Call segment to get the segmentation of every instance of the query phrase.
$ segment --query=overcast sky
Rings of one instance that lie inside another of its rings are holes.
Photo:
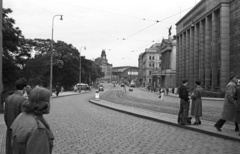
[[[105,49],[108,61],[113,67],[120,66],[138,66],[138,57],[140,53],[144,52],[145,48],[149,48],[153,43],[160,42],[164,38],[168,38],[168,28],[172,25],[172,35],[176,35],[176,30],[175,23],[182,17],[201,0],[67,0],[3,0],[3,8],[11,8],[14,12],[9,16],[16,20],[16,26],[20,28],[25,38],[35,39],[33,38],[51,39],[52,29],[52,20],[54,15],[63,15],[63,19],[62,22],[58,16],[54,18],[54,41],[61,40],[76,47],[87,59],[93,59],[100,57],[102,49]],[[86,50],[80,48],[86,45]]]

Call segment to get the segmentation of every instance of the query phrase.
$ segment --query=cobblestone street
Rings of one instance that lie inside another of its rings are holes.
[[[46,116],[48,121],[54,132],[55,138],[54,145],[55,145],[53,154],[135,154],[158,154],[163,153],[192,154],[217,153],[215,154],[239,153],[240,149],[239,142],[230,141],[196,132],[187,130],[180,128],[139,118],[118,112],[89,103],[88,100],[93,97],[94,93],[88,93],[90,94],[79,95],[57,98],[52,100],[51,113]]]

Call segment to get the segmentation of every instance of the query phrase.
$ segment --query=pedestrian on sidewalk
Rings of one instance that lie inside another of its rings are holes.
[[[239,81],[240,81],[238,78],[238,82],[236,90],[236,99],[237,97],[236,104],[236,121],[239,125],[240,123],[240,85]],[[240,137],[240,132],[239,135]]]
[[[234,75],[231,75],[230,80],[231,81],[227,84],[225,92],[225,96],[223,108],[222,117],[218,120],[214,126],[219,131],[221,131],[222,126],[224,125],[226,121],[231,121],[235,123],[235,131],[239,131],[238,123],[236,121],[236,103],[237,97],[236,99],[237,94],[236,92],[236,88],[238,81],[238,76]]]
[[[187,88],[188,80],[186,79],[185,78],[182,82],[182,84],[179,89],[180,105],[180,109],[178,115],[178,120],[177,120],[179,124],[184,125],[188,125],[192,123],[188,120],[189,118],[188,119],[189,109],[189,96]]]
[[[15,83],[16,88],[17,90],[11,95],[7,97],[5,101],[4,118],[5,123],[7,127],[6,138],[6,154],[12,154],[11,141],[12,132],[10,129],[10,127],[17,116],[21,113],[22,109],[22,104],[27,98],[22,95],[25,93],[25,88],[27,84],[27,82],[25,78],[19,78]]]
[[[53,143],[54,137],[49,125],[43,116],[44,114],[48,114],[50,110],[50,100],[51,92],[47,89],[42,87],[38,87],[33,89],[32,89],[29,96],[29,99],[24,102],[23,105],[23,112],[16,118],[11,126],[12,134],[12,149],[14,154],[50,154],[52,153]]]
[[[56,86],[56,94],[57,98],[59,94],[61,90],[61,88],[60,83],[57,83]],[[81,86],[81,85],[80,84],[80,86]]]
[[[195,81],[196,88],[193,91],[191,96],[192,102],[191,115],[194,116],[195,116],[195,123],[194,121],[193,125],[197,125],[201,124],[201,122],[200,118],[202,115],[202,99],[201,99],[203,92],[203,88],[201,86],[201,82],[199,81]]]
[[[165,89],[161,88],[160,92],[161,98],[162,101],[164,98],[164,90]]]

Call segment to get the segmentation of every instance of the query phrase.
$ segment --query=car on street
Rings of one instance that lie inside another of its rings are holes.
[[[103,85],[100,85],[99,87],[99,91],[104,91],[104,89]]]

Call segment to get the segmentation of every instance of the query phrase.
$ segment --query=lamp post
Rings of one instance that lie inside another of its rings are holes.
[[[79,93],[81,93],[81,50],[83,47],[85,51],[86,50],[86,46],[84,46],[80,48],[80,59],[79,72],[79,85],[80,83],[79,88]]]
[[[53,39],[54,25],[54,19],[56,16],[60,16],[60,20],[64,20],[62,18],[63,15],[55,15],[54,17],[53,15],[52,22],[52,32],[51,47],[51,51],[50,66],[50,86],[51,96],[52,94],[52,87],[53,73]]]

